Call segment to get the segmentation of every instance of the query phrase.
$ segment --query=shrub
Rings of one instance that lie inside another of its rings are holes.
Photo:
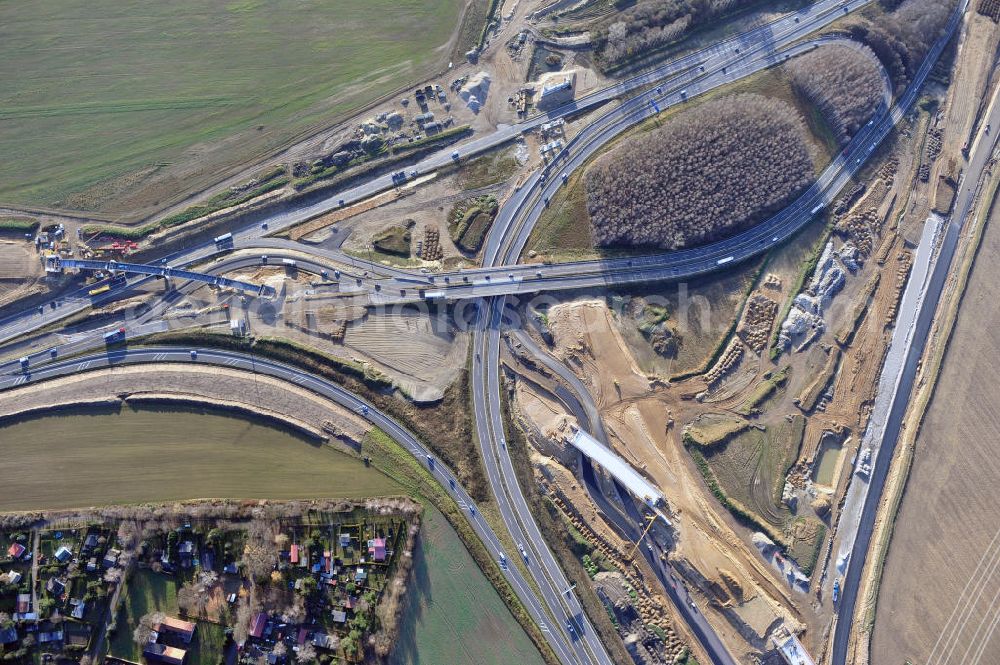
[[[599,56],[602,64],[607,68],[619,67],[637,56],[644,56],[681,38],[693,28],[704,24],[710,20],[752,4],[746,0],[641,0],[634,5],[614,15],[602,29],[599,38]],[[627,3],[621,0],[614,3],[616,8],[622,9]]]
[[[882,80],[877,59],[874,53],[865,47],[861,50],[842,45],[832,45],[821,47],[790,61],[787,66],[792,84],[796,91],[819,109],[841,145],[846,144],[875,111],[882,96]]]
[[[587,206],[596,243],[602,246],[642,246],[663,249],[676,249],[724,237],[749,226],[783,206],[810,184],[814,175],[803,122],[793,107],[781,101],[749,93],[720,98],[681,114],[662,127],[633,138],[602,157],[586,173]]]

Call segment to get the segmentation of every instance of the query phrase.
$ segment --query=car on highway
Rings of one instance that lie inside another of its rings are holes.
[[[193,349],[189,352],[192,360],[193,360],[197,359],[198,355],[198,351]]]

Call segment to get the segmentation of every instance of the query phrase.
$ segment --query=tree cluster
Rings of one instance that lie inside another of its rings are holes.
[[[679,115],[660,128],[633,138],[601,158],[586,174],[587,206],[596,243],[601,246],[642,246],[663,249],[676,249],[724,237],[752,225],[765,215],[781,208],[811,183],[815,174],[807,145],[805,124],[796,111],[783,101],[752,94],[740,94],[720,98]]]
[[[889,0],[889,7],[896,5],[893,11],[885,13],[872,20],[863,19],[849,25],[848,30],[853,38],[869,46],[876,54],[888,71],[898,94],[908,85],[935,41],[943,34],[955,0],[904,0],[897,3]]]
[[[873,114],[882,96],[882,80],[875,54],[863,47],[864,51],[842,45],[830,45],[821,47],[806,54],[795,58],[786,65],[793,87],[820,110],[841,145],[846,144]]]
[[[605,26],[601,33],[599,51],[600,58],[607,67],[614,67],[624,63],[636,56],[650,52],[677,40],[691,29],[715,17],[721,16],[742,4],[750,4],[743,0],[641,0],[632,6],[614,15]]]

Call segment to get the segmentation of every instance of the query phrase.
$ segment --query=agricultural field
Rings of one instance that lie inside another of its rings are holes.
[[[140,410],[72,412],[14,422],[2,427],[0,468],[6,480],[0,488],[0,510],[36,510],[150,501],[163,501],[210,497],[229,497],[287,499],[323,496],[358,497],[401,493],[401,487],[386,476],[341,453],[275,427],[221,413],[198,410]]]
[[[2,3],[0,11],[0,60],[6,64],[0,76],[0,132],[0,200],[12,204],[53,206],[120,214],[154,209],[207,185],[235,166],[263,155],[444,66],[449,58],[447,45],[458,32],[458,20],[465,3],[457,0],[387,2],[383,0],[305,1],[202,3],[187,0],[169,5],[142,0],[82,2],[45,0],[29,3]]]
[[[948,665],[973,662],[990,663],[1000,661],[1000,643],[979,633],[996,626],[996,598],[1000,590],[1000,576],[996,567],[997,548],[996,491],[1000,478],[996,448],[1000,433],[995,375],[1000,368],[1000,338],[997,333],[1000,316],[1000,287],[993,258],[1000,250],[1000,215],[995,209],[986,225],[953,328],[934,391],[917,434],[912,465],[893,530],[878,596],[871,646],[872,662],[933,662]],[[913,570],[921,571],[919,581],[914,579]]]

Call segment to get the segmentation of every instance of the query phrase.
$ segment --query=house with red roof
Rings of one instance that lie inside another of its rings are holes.
[[[384,562],[386,559],[386,546],[384,538],[375,538],[369,541],[369,553],[375,562]]]
[[[8,549],[8,555],[15,559],[19,559],[25,553],[26,549],[24,545],[14,542],[16,543],[12,543]]]
[[[267,615],[262,612],[256,614],[251,621],[249,634],[255,638],[261,638],[267,623]]]

